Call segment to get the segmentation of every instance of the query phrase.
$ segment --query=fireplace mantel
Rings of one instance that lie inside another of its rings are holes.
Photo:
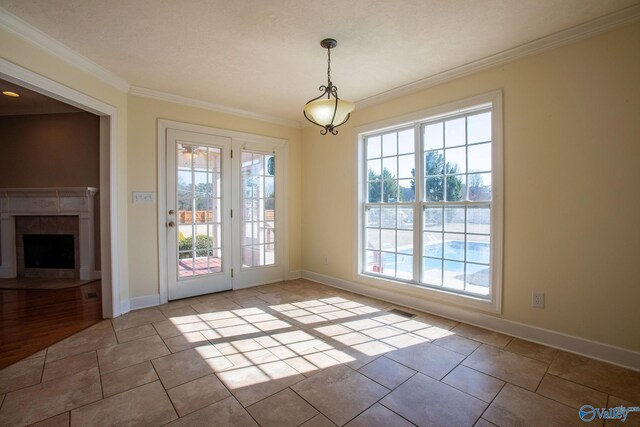
[[[12,278],[17,276],[16,259],[15,222],[15,216],[58,215],[79,216],[80,280],[94,279],[95,275],[94,220],[93,197],[98,192],[98,188],[88,187],[52,187],[50,188],[0,188],[0,245],[1,251],[0,278]]]

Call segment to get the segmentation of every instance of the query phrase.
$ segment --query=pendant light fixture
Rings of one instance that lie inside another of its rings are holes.
[[[319,89],[323,94],[307,102],[304,107],[304,114],[307,120],[323,129],[320,132],[323,136],[330,132],[333,136],[338,134],[336,128],[347,122],[351,113],[355,107],[354,103],[340,99],[337,92],[337,87],[332,84],[330,73],[331,69],[331,59],[330,55],[331,49],[337,47],[337,41],[334,39],[323,39],[320,44],[323,48],[327,49],[328,61],[327,73],[328,79],[328,83],[319,87]]]

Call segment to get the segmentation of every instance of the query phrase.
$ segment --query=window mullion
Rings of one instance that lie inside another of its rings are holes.
[[[424,192],[423,164],[424,158],[422,150],[421,124],[417,123],[414,126],[414,183],[415,191],[413,207],[414,215],[413,228],[414,244],[413,255],[414,253],[413,264],[413,281],[418,284],[422,279],[422,261],[423,253],[422,234],[423,224],[422,203]]]

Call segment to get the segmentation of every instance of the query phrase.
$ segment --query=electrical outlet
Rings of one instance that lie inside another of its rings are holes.
[[[535,308],[544,308],[545,304],[545,294],[540,292],[533,292],[532,295],[532,301],[531,306]]]
[[[329,265],[329,257],[325,255],[323,258],[323,264],[325,265]]]

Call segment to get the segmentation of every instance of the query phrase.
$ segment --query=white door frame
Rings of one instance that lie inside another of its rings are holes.
[[[167,257],[167,234],[166,225],[167,221],[166,196],[166,157],[167,129],[174,129],[221,136],[251,142],[276,144],[283,147],[284,157],[284,164],[288,165],[288,140],[229,130],[163,119],[158,119],[158,129],[157,134],[158,140],[157,151],[158,165],[157,163],[158,179],[157,197],[158,207],[158,255],[159,277],[160,305],[168,302],[168,285],[167,270],[165,266]],[[283,258],[284,280],[288,279],[289,264],[288,235],[287,225],[288,221],[288,202],[285,197],[282,216],[282,221],[285,226],[282,232],[282,240],[285,244]],[[288,194],[288,176],[287,171],[288,167],[284,167],[281,179],[283,180],[284,194]]]
[[[101,246],[102,309],[104,318],[116,317],[123,313],[120,298],[120,262],[127,262],[120,259],[120,249],[126,242],[121,241],[118,231],[117,150],[117,137],[118,109],[114,107],[76,90],[63,85],[41,75],[0,58],[0,78],[11,82],[100,116],[100,198]]]

